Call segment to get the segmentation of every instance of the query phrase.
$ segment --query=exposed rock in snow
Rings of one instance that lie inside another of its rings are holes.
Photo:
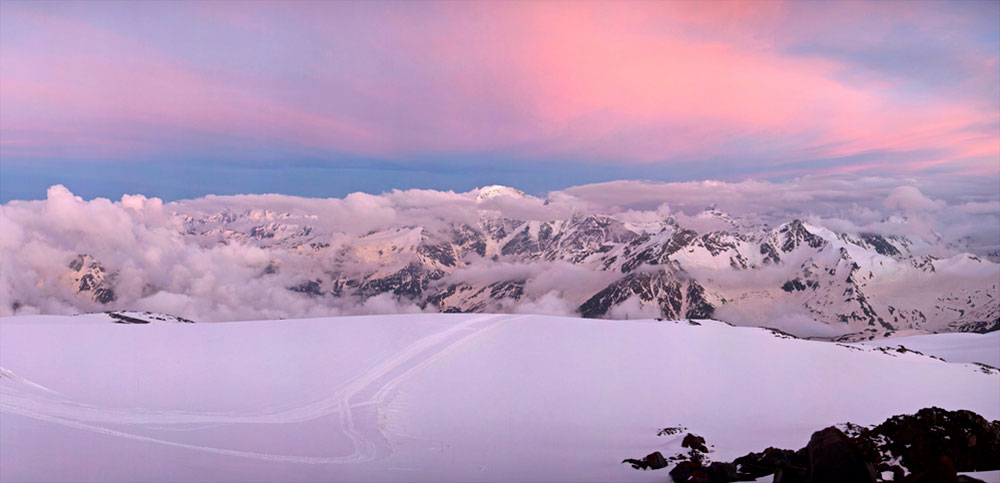
[[[647,212],[599,210],[555,196],[555,207],[510,187],[494,185],[462,193],[422,191],[371,196],[358,193],[341,200],[313,200],[278,197],[225,197],[177,202],[145,215],[130,197],[122,207],[108,205],[120,223],[112,237],[104,226],[82,242],[60,238],[33,225],[33,212],[17,205],[3,211],[42,254],[26,257],[2,251],[9,269],[0,281],[0,315],[130,310],[173,313],[201,321],[215,321],[379,312],[380,296],[409,311],[520,313],[535,310],[590,317],[712,317],[740,325],[775,327],[798,336],[857,341],[904,334],[944,332],[987,332],[1000,328],[1000,267],[989,259],[955,250],[944,242],[864,229],[835,231],[816,219],[791,218],[773,227],[711,207],[691,217],[665,208]],[[900,217],[889,221],[894,226],[920,222]],[[78,199],[82,209],[95,208]]]

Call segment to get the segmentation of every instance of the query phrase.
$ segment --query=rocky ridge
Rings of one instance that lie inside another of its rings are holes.
[[[559,264],[583,268],[604,285],[590,283],[561,287],[558,296],[585,317],[658,316],[674,319],[711,317],[743,325],[773,326],[775,308],[828,325],[839,340],[850,341],[882,337],[900,332],[991,331],[1000,325],[1000,266],[965,252],[941,258],[914,250],[917,243],[903,236],[871,233],[838,233],[794,218],[774,228],[730,216],[711,207],[694,218],[715,220],[725,229],[700,232],[668,216],[640,227],[609,214],[577,213],[559,220],[518,220],[484,207],[502,197],[529,198],[523,193],[503,186],[482,188],[476,201],[484,206],[476,223],[443,222],[434,226],[405,226],[373,231],[356,237],[320,229],[317,216],[254,209],[203,214],[181,214],[183,235],[204,246],[244,244],[265,249],[275,256],[258,270],[261,277],[288,276],[287,258],[324,261],[307,270],[298,269],[287,289],[307,297],[372,297],[385,294],[443,312],[503,312],[540,294],[532,292],[530,271],[511,276],[490,268],[507,264]],[[96,307],[117,308],[116,271],[90,255],[82,254],[68,262],[63,283]],[[474,280],[464,275],[475,266],[488,274]],[[144,287],[144,293],[156,293],[156,286]]]

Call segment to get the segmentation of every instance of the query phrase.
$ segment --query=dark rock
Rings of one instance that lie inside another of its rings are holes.
[[[290,290],[295,292],[307,294],[313,296],[319,296],[323,295],[322,291],[321,282],[318,280],[309,280],[288,288]]]
[[[434,245],[429,245],[425,244],[418,246],[417,253],[437,262],[444,266],[450,267],[454,267],[456,263],[456,257],[454,249],[450,243],[441,243]]]
[[[734,460],[741,478],[758,478],[776,473],[780,470],[795,469],[793,472],[804,473],[806,464],[804,456],[800,462],[796,457],[795,451],[770,447],[759,453],[750,453]]]
[[[683,461],[674,467],[670,472],[671,479],[676,483],[728,483],[736,481],[740,481],[736,469],[736,465],[732,463],[715,462],[706,467],[701,462],[687,461]]]
[[[112,319],[114,323],[125,324],[149,324],[150,321],[132,317],[122,314],[113,312],[109,312],[108,315]]]
[[[673,427],[668,427],[660,429],[657,434],[659,436],[665,436],[677,434],[687,429],[681,426],[675,426]]]
[[[703,453],[708,451],[704,438],[688,432],[681,445],[690,449],[690,456],[677,455],[690,460],[679,462],[669,473],[675,482],[707,482],[752,481],[773,474],[774,483],[876,482],[880,472],[893,472],[892,481],[909,483],[952,482],[978,482],[975,478],[959,476],[959,472],[1000,470],[1000,421],[989,421],[970,411],[949,411],[934,407],[920,410],[914,415],[896,416],[871,429],[847,423],[850,436],[833,426],[813,433],[807,446],[797,451],[770,447],[759,453],[749,453],[729,463],[715,462],[705,467]]]
[[[668,464],[668,462],[660,452],[654,452],[640,460],[632,459],[626,459],[621,462],[631,464],[634,469],[651,469],[653,470],[665,468]]]
[[[257,240],[270,239],[275,237],[275,232],[277,225],[273,223],[269,225],[264,225],[256,226],[252,228],[249,234],[250,237]]]
[[[791,280],[784,283],[781,288],[785,291],[789,293],[795,291],[803,291],[806,289],[806,285],[801,282],[798,278]]]
[[[717,462],[712,462],[707,469],[707,474],[710,482],[726,483],[736,481],[738,481],[739,476],[735,464],[731,463]]]
[[[114,291],[110,288],[106,288],[102,287],[94,290],[94,300],[102,304],[107,304],[115,301],[117,297]]]
[[[584,302],[579,309],[582,316],[589,318],[602,317],[614,306],[636,295],[644,303],[654,304],[660,307],[661,313],[665,318],[676,320],[686,318],[710,318],[715,309],[705,298],[705,290],[680,268],[679,264],[673,263],[659,272],[633,272],[617,280]]]
[[[440,279],[445,275],[443,271],[436,269],[429,269],[418,263],[414,262],[388,276],[381,278],[371,278],[359,286],[359,293],[365,297],[374,296],[388,292],[398,296],[412,298],[419,297],[428,287],[432,281]]]
[[[929,462],[925,466],[920,472],[914,473],[901,480],[906,483],[958,483],[958,476],[955,467],[950,459],[946,456],[942,456]]]
[[[669,473],[673,482],[679,483],[699,481],[693,478],[702,477],[707,478],[704,467],[701,464],[689,461],[683,461],[674,467]]]
[[[671,236],[667,243],[663,247],[665,255],[669,256],[687,246],[698,237],[697,233],[691,230],[680,228],[671,234]]]
[[[807,446],[797,451],[791,453],[789,462],[777,470],[773,481],[776,483],[802,483],[809,482],[809,466]]]
[[[876,474],[874,465],[867,459],[859,446],[836,427],[831,426],[813,434],[806,449],[808,456],[810,481],[814,483],[859,482],[876,482]]]
[[[1000,330],[1000,315],[992,320],[975,321],[960,323],[954,323],[949,325],[949,329],[959,332],[987,333]]]
[[[526,281],[524,280],[514,280],[508,281],[497,282],[489,285],[490,295],[491,299],[496,300],[507,298],[515,300],[519,300],[523,295],[524,288]]]
[[[776,471],[773,478],[773,483],[809,483],[808,472],[803,468],[798,468],[790,467],[788,468],[783,468]]]
[[[83,268],[86,260],[86,256],[81,254],[76,257],[75,259],[70,262],[68,266],[71,270],[76,271],[81,271]]]
[[[687,288],[687,300],[688,308],[685,314],[686,318],[694,318],[707,319],[713,316],[715,309],[705,298],[705,290],[698,282],[690,281]]]
[[[115,301],[117,296],[113,288],[118,273],[109,273],[102,264],[90,256],[81,254],[69,263],[68,267],[79,274],[77,281],[77,296],[88,295],[96,302],[105,305]]]
[[[142,316],[146,318],[132,317],[120,312],[104,312],[110,317],[114,323],[121,324],[149,324],[153,320],[169,322],[188,323],[194,323],[194,321],[192,320],[177,316],[162,314],[156,314],[149,312],[145,312]]]
[[[776,249],[769,243],[765,243],[760,246],[760,254],[764,256],[763,262],[765,265],[772,264],[776,264],[780,263],[780,257]]]
[[[644,460],[648,464],[649,468],[654,470],[664,468],[668,465],[667,461],[664,457],[660,452],[655,452],[646,456]]]
[[[705,453],[709,452],[704,438],[700,436],[689,433],[682,439],[682,448],[689,448]]]
[[[874,233],[860,233],[859,236],[873,248],[874,248],[876,252],[882,255],[894,257],[900,256],[898,249],[882,236]]]
[[[778,237],[781,241],[781,250],[786,253],[790,252],[803,245],[807,245],[812,248],[822,248],[827,243],[822,238],[808,231],[800,219],[795,219],[783,226],[778,232]]]
[[[890,418],[881,424],[860,434],[859,439],[866,452],[871,455],[886,455],[890,453],[901,458],[902,465],[912,473],[918,473],[945,455],[958,471],[987,471],[1000,469],[1000,421],[990,422],[978,414],[965,410],[949,411],[936,407],[920,409],[915,415],[900,415]]]

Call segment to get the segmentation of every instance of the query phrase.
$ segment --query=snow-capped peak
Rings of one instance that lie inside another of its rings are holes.
[[[503,196],[506,196],[516,198],[528,198],[527,194],[521,191],[511,187],[500,185],[490,185],[477,189],[477,201],[480,202]]]

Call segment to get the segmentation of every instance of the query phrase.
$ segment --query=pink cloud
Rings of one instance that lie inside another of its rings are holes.
[[[348,150],[360,148],[357,141],[372,136],[365,129],[337,118],[331,113],[314,113],[288,106],[253,94],[223,79],[211,78],[185,67],[183,60],[109,31],[64,18],[32,13],[7,13],[39,28],[38,41],[55,45],[51,50],[4,49],[2,82],[0,90],[4,108],[0,115],[6,137],[8,130],[56,136],[47,143],[56,144],[67,133],[104,140],[104,146],[122,145],[116,138],[126,134],[149,139],[155,151],[155,132],[144,132],[143,129],[178,128],[219,135],[272,138],[314,147],[328,147],[331,141]]]
[[[677,2],[621,4],[583,3],[446,4],[423,5],[257,4],[250,10],[219,5],[191,7],[191,16],[250,39],[266,36],[279,44],[293,35],[309,48],[307,77],[285,70],[280,60],[263,72],[206,66],[140,38],[63,16],[7,7],[7,22],[29,23],[37,32],[30,38],[4,44],[0,74],[0,131],[5,152],[43,156],[63,144],[125,156],[167,150],[175,139],[160,130],[276,143],[293,150],[344,152],[392,158],[499,151],[523,158],[566,158],[641,163],[739,156],[752,149],[768,169],[805,158],[835,158],[876,151],[935,151],[936,159],[893,164],[895,170],[920,170],[950,162],[972,171],[997,172],[1000,147],[996,133],[968,133],[968,126],[997,123],[996,107],[957,95],[929,98],[907,95],[890,79],[847,82],[843,59],[788,54],[788,44],[866,13],[879,18],[895,15],[932,29],[938,20],[887,5],[841,5],[810,16],[785,4],[768,2],[694,4]],[[868,42],[889,34],[887,21],[865,30],[846,29]],[[861,163],[827,169],[842,172],[878,169],[878,164]],[[994,57],[980,62],[987,80],[997,63]]]

